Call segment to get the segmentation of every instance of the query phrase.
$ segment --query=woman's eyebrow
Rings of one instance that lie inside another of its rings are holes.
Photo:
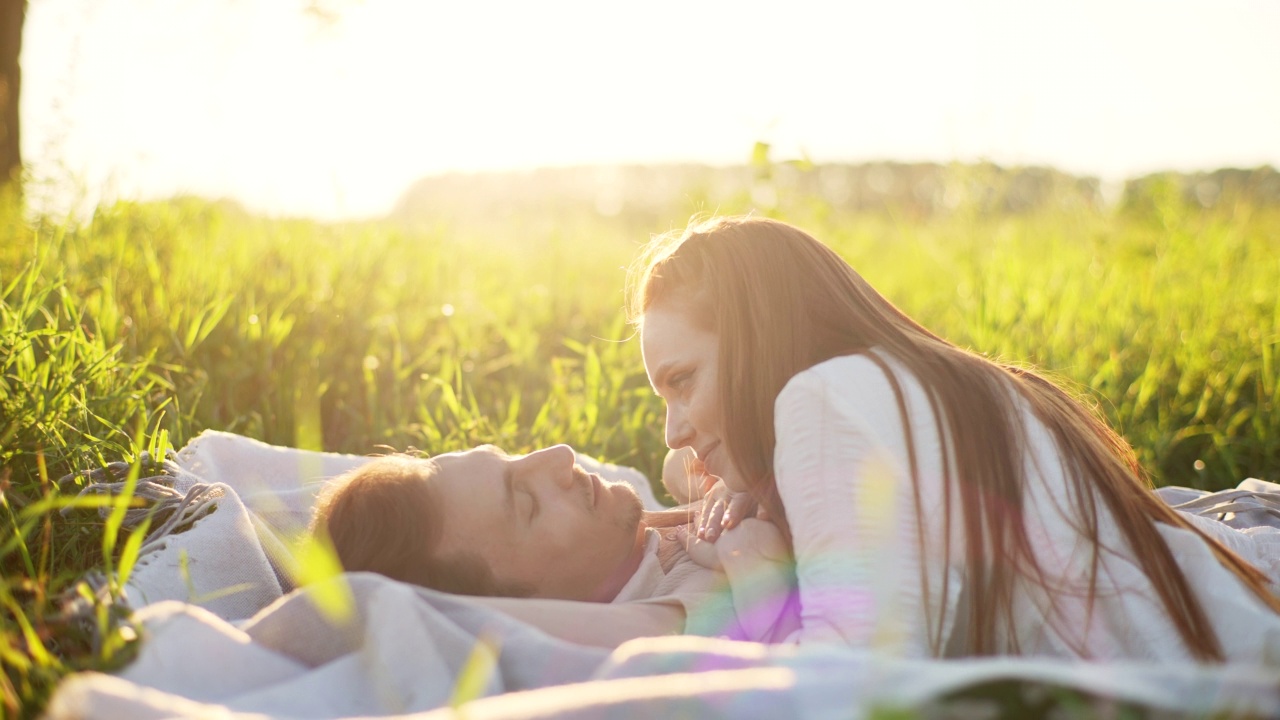
[[[661,391],[658,389],[665,384],[668,376],[678,361],[670,360],[659,365],[652,375],[653,379],[651,384],[655,393],[661,396]]]

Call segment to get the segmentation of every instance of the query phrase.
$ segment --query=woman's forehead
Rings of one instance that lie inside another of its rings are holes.
[[[695,320],[692,313],[684,309],[665,306],[647,313],[641,326],[641,349],[647,360],[649,354],[681,348],[696,340],[701,343],[714,343],[717,338],[716,334],[701,327]]]
[[[668,304],[662,304],[651,309],[644,315],[640,326],[642,344],[648,339],[667,336],[673,334],[682,334],[694,328],[693,318],[688,310]]]

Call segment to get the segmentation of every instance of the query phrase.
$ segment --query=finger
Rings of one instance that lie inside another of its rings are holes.
[[[722,527],[726,530],[737,526],[743,518],[752,516],[756,503],[748,493],[738,493],[730,496],[723,519]]]
[[[697,536],[701,538],[704,534],[704,529],[708,526],[709,519],[715,500],[710,497],[704,497],[699,511],[699,515],[697,523]]]
[[[712,570],[722,570],[723,568],[714,546],[696,538],[691,533],[690,526],[685,525],[675,527],[676,539],[683,544],[689,557],[697,564]]]
[[[712,505],[710,511],[699,530],[699,537],[708,542],[714,542],[720,535],[722,528],[723,517],[727,507],[726,501],[722,499],[718,499]]]
[[[698,525],[698,535],[700,538],[703,534],[703,529],[709,526],[711,513],[713,512],[715,503],[723,499],[723,487],[713,487],[703,494]]]
[[[721,479],[707,472],[706,473],[700,463],[698,469],[701,479],[700,489],[703,496],[706,496],[714,485]]]
[[[673,528],[677,540],[684,548],[686,552],[692,554],[696,545],[700,542],[692,533],[690,525],[681,525]]]
[[[697,537],[701,538],[705,538],[707,530],[711,525],[713,516],[718,500],[711,498],[707,498],[704,502],[700,516],[697,531]]]

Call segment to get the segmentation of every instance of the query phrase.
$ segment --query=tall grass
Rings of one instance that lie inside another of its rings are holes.
[[[598,216],[589,208],[467,221],[455,218],[413,231],[382,223],[331,225],[253,217],[231,206],[190,199],[104,207],[88,222],[28,221],[15,209],[0,212],[8,236],[0,247],[0,553],[0,686],[4,716],[35,714],[58,679],[77,668],[114,666],[128,657],[129,626],[109,613],[110,599],[88,601],[111,642],[106,646],[77,645],[57,614],[57,595],[86,591],[76,580],[85,570],[128,564],[129,539],[108,537],[93,507],[59,514],[79,487],[58,488],[57,477],[188,440],[205,427],[234,431],[273,443],[366,454],[382,444],[437,452],[491,441],[515,453],[557,442],[659,476],[664,407],[647,387],[636,342],[621,317],[623,269],[649,234],[679,226],[695,210],[696,188],[672,197],[669,217]],[[1126,214],[1078,207],[1022,216],[990,215],[962,207],[946,217],[914,218],[892,213],[853,215],[780,189],[766,212],[796,222],[831,244],[897,305],[958,344],[1010,360],[1037,364],[1089,396],[1134,445],[1157,481],[1220,489],[1250,475],[1275,478],[1280,471],[1280,422],[1276,351],[1280,340],[1280,213],[1241,206],[1207,214],[1166,199],[1151,212]],[[727,213],[751,208],[747,194],[716,209]]]

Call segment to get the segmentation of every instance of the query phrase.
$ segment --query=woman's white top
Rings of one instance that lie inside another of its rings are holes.
[[[831,359],[794,376],[775,400],[775,478],[793,535],[802,613],[798,642],[830,642],[915,657],[931,656],[935,636],[942,656],[970,654],[966,633],[969,592],[960,501],[953,485],[950,554],[946,553],[942,446],[933,414],[921,384],[899,363],[882,354],[902,388],[916,453],[921,509],[917,516],[906,438],[897,399],[884,370],[862,354]],[[1015,573],[1011,625],[996,617],[998,651],[1034,655],[1175,662],[1192,658],[1102,501],[1098,499],[1098,531],[1101,539],[1095,599],[1090,612],[1087,595],[1094,547],[1080,532],[1056,443],[1027,406],[1019,400],[1026,436],[1024,523],[1035,557],[1052,589],[1047,590]],[[1228,660],[1280,665],[1280,616],[1270,610],[1213,557],[1207,544],[1192,532],[1160,524],[1159,528],[1218,632]],[[1198,519],[1216,535],[1239,532],[1211,520]]]

